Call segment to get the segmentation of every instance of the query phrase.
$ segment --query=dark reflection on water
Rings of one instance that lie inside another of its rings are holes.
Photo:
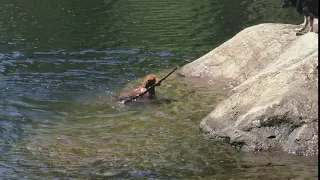
[[[204,89],[175,101],[176,97],[181,97],[189,92],[191,87],[185,87],[181,77],[176,76],[170,77],[159,89],[159,99],[149,102],[135,102],[125,106],[114,101],[116,96],[128,83],[149,73],[158,73],[176,66],[181,66],[203,55],[248,26],[266,22],[291,23],[300,23],[301,19],[293,9],[283,10],[279,8],[281,3],[275,0],[265,1],[206,0],[202,1],[181,0],[171,1],[123,0],[61,1],[33,1],[3,0],[0,11],[0,177],[10,179],[45,179],[49,178],[112,179],[191,179],[204,178],[213,179],[250,179],[313,178],[317,176],[317,166],[313,159],[279,154],[255,154],[238,152],[224,143],[204,140],[198,129],[199,121],[223,99],[219,94],[211,95],[210,90]],[[135,86],[137,82],[128,86]]]

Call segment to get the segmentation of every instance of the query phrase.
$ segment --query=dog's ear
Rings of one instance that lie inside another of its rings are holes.
[[[158,82],[160,83],[155,86],[160,86],[161,84],[162,83],[158,81],[160,81],[159,78],[156,77],[155,80],[156,78],[156,82],[157,84]]]
[[[148,82],[149,81],[145,78],[141,86],[142,88],[146,88],[146,86]]]

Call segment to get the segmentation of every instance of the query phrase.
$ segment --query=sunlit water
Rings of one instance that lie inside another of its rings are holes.
[[[209,88],[186,85],[184,77],[172,75],[157,88],[158,98],[152,101],[134,102],[127,105],[117,103],[114,99],[118,93],[137,85],[147,73],[156,73],[160,78],[176,66],[181,66],[203,55],[230,38],[245,27],[266,22],[291,23],[300,23],[301,19],[293,9],[284,10],[280,9],[280,1],[273,0],[267,1],[207,1],[176,0],[171,2],[139,0],[128,1],[120,0],[94,0],[83,2],[71,0],[67,1],[31,1],[3,0],[0,9],[0,173],[1,179],[63,179],[67,178],[82,179],[233,179],[317,179],[317,157],[301,157],[278,153],[243,153],[224,143],[205,139],[198,128],[200,120],[212,110],[225,96],[220,92],[214,92]]]

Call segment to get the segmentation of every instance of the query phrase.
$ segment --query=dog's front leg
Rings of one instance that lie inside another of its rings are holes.
[[[299,32],[300,32],[304,31],[307,26],[309,23],[309,21],[307,17],[305,15],[304,17],[304,23],[303,23],[301,28],[297,29],[294,29]]]
[[[314,17],[310,16],[309,18],[311,19],[309,19],[310,23],[309,22],[310,27],[309,32],[314,32],[314,26],[313,25],[314,21]]]

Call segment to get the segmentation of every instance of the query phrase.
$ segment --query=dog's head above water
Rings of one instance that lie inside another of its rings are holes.
[[[295,7],[297,4],[297,0],[284,0],[282,5],[281,8]]]
[[[143,82],[140,87],[137,88],[131,91],[123,93],[120,94],[118,98],[119,101],[123,101],[123,100],[132,98],[137,96],[142,93],[143,93],[150,87],[151,87],[142,97],[152,98],[155,97],[155,86],[152,85],[160,86],[159,80],[158,79],[155,75],[151,74],[150,74],[145,77]]]
[[[144,88],[148,88],[153,85],[157,83],[159,81],[156,75],[152,74],[150,74],[146,76],[142,84],[143,89]],[[157,86],[160,86],[160,84],[157,84]]]

